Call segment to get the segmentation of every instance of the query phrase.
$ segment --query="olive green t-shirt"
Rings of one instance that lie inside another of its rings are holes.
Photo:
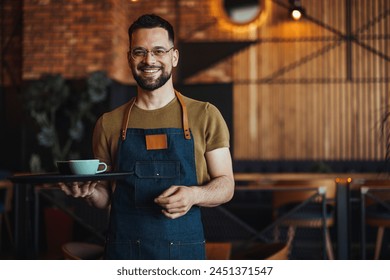
[[[207,102],[202,102],[183,96],[183,99],[186,105],[188,113],[189,126],[194,138],[196,169],[198,184],[202,185],[210,180],[207,169],[205,153],[218,148],[229,147],[229,132],[226,124],[218,109],[213,105]],[[115,168],[117,148],[123,121],[129,102],[109,112],[104,114],[96,122],[93,138],[93,148],[94,156],[107,164],[113,171]],[[176,97],[171,102],[162,108],[154,110],[144,110],[134,106],[131,111],[128,128],[139,128],[143,129],[164,128],[182,128],[182,112],[180,104]]]

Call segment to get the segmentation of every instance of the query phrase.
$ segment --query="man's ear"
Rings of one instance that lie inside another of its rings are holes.
[[[172,63],[173,67],[176,67],[178,65],[179,57],[179,51],[176,49],[173,50]]]

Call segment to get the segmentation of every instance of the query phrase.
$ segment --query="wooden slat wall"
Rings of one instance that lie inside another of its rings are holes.
[[[349,9],[351,13],[351,30],[361,43],[351,42],[351,59],[348,63],[347,41],[338,35],[347,33],[347,13],[346,0],[309,1],[301,0],[309,16],[314,19],[296,22],[281,18],[286,9],[272,2],[272,12],[265,25],[258,30],[258,37],[263,40],[258,44],[236,55],[233,60],[234,100],[234,159],[287,160],[382,160],[385,154],[384,145],[380,135],[380,121],[386,105],[389,106],[390,4],[388,0],[351,0]],[[347,73],[349,62],[351,71]]]

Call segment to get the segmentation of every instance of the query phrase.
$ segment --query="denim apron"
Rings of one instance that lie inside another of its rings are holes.
[[[154,203],[154,198],[173,185],[196,186],[197,182],[193,137],[188,126],[187,110],[180,94],[175,92],[182,108],[183,128],[136,129],[127,127],[131,111],[136,99],[130,102],[123,124],[121,137],[119,141],[117,157],[118,158],[117,171],[122,172],[135,172],[123,181],[117,181],[112,197],[109,228],[107,236],[105,258],[112,259],[205,259],[205,243],[200,210],[199,206],[193,206],[185,215],[175,219],[169,219],[161,213],[161,207]]]

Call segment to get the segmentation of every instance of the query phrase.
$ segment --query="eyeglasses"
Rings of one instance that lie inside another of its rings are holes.
[[[161,47],[156,47],[158,48],[153,48],[152,50],[148,50],[143,48],[138,48],[131,50],[131,57],[135,60],[139,60],[143,59],[148,55],[146,54],[150,53],[155,57],[160,58],[164,57],[167,53],[173,49],[174,47],[169,48],[171,49],[165,50],[165,49]]]

